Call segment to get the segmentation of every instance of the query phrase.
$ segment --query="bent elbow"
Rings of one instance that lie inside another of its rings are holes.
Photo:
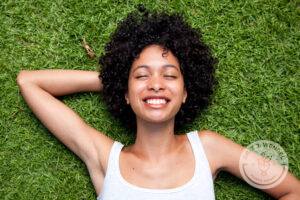
[[[21,70],[17,76],[16,81],[19,87],[23,85],[27,82],[28,82],[28,72],[30,71],[26,70]]]

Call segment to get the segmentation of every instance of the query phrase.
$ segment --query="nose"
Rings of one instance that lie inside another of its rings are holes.
[[[160,90],[164,90],[165,86],[164,85],[163,79],[159,76],[152,76],[150,80],[149,81],[148,86],[148,90],[155,90],[153,91],[158,92]]]

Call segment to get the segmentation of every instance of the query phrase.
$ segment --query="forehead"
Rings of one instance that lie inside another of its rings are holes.
[[[131,71],[135,71],[136,69],[143,68],[149,69],[154,68],[171,69],[173,68],[179,70],[179,64],[178,60],[173,54],[170,50],[166,51],[161,47],[157,45],[151,45],[142,50],[140,54],[134,61],[131,68]]]

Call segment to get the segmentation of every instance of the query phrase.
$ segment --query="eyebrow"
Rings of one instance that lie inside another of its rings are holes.
[[[147,65],[140,65],[134,69],[132,73],[136,71],[137,69],[141,68],[145,68],[149,69],[151,67]],[[174,65],[170,64],[167,64],[162,66],[164,68],[169,68],[167,67],[175,68],[178,72],[178,68]]]

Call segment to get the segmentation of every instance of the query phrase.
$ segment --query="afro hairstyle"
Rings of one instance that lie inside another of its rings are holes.
[[[133,62],[139,55],[144,48],[150,45],[158,45],[167,51],[171,51],[178,60],[180,65],[180,69],[184,79],[184,84],[188,95],[186,101],[181,107],[175,117],[175,124],[174,129],[175,133],[180,130],[184,125],[193,121],[198,114],[210,104],[215,84],[217,83],[215,76],[215,67],[217,63],[217,59],[212,54],[211,50],[203,41],[201,31],[193,28],[185,21],[181,14],[176,13],[170,14],[163,12],[153,12],[151,13],[141,6],[140,9],[129,13],[126,18],[119,23],[115,32],[111,35],[110,40],[106,45],[104,54],[99,58],[100,70],[99,78],[102,82],[103,86],[102,96],[104,101],[108,107],[108,111],[124,125],[132,134],[136,135],[136,117],[130,105],[126,104],[125,93],[127,92],[129,72]]]

